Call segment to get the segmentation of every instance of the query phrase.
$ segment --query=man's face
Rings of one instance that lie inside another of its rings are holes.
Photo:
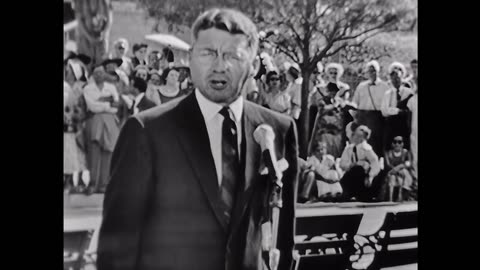
[[[417,78],[418,74],[418,64],[416,63],[412,63],[410,66],[412,70],[413,76],[415,78]]]
[[[94,70],[92,75],[95,82],[98,83],[103,83],[105,80],[106,75],[104,69],[102,68],[98,68]]]
[[[147,80],[148,74],[146,70],[145,69],[141,69],[136,72],[136,77],[142,78],[143,80]]]
[[[105,71],[108,73],[114,73],[117,68],[117,65],[114,63],[110,63],[105,66]]]
[[[144,60],[146,56],[146,54],[147,48],[143,47],[141,48],[135,52],[135,56],[140,60]]]
[[[393,86],[398,89],[401,85],[401,79],[398,71],[392,71],[392,73],[390,75],[390,79]]]
[[[327,154],[327,145],[324,143],[320,143],[317,147],[316,152],[317,156],[322,156]]]
[[[377,77],[377,73],[376,69],[372,66],[369,66],[367,70],[367,74],[369,79],[373,82],[376,81]]]
[[[190,57],[191,78],[194,84],[205,97],[214,102],[225,105],[229,104],[238,98],[241,94],[243,86],[251,69],[253,69],[254,59],[254,52],[248,49],[247,36],[240,34],[231,34],[225,31],[214,28],[210,28],[199,32]]]
[[[365,136],[364,132],[359,129],[356,129],[352,136],[352,141],[354,144],[358,144],[362,142],[365,138]]]

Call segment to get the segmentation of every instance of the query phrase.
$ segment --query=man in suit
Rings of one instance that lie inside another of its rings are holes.
[[[193,43],[190,55],[190,64],[192,79],[196,89],[192,94],[140,113],[129,119],[123,128],[113,156],[111,181],[105,194],[103,220],[100,231],[97,266],[98,270],[141,269],[252,270],[263,269],[262,244],[262,230],[265,208],[268,203],[269,176],[259,174],[263,163],[260,145],[255,142],[252,134],[259,125],[266,124],[271,126],[276,136],[274,142],[277,159],[285,159],[290,166],[283,172],[283,206],[280,211],[277,248],[281,251],[279,270],[290,269],[294,239],[294,224],[297,177],[297,160],[298,152],[296,129],[293,119],[261,107],[244,99],[242,95],[243,84],[254,75],[258,64],[255,60],[258,43],[258,33],[252,21],[240,12],[228,9],[211,9],[202,14],[194,23],[192,29]]]

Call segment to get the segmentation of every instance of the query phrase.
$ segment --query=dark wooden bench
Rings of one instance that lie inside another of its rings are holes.
[[[81,230],[83,231],[64,232],[64,270],[71,269],[77,270],[78,269],[82,269],[86,262],[85,259],[85,253],[89,246],[93,234],[93,230]]]
[[[296,219],[296,236],[307,236],[303,241],[296,241],[294,249],[294,261],[293,269],[297,270],[310,269],[316,269],[343,270],[352,268],[350,258],[354,251],[354,237],[360,224],[363,214],[351,214],[347,215],[316,216],[312,217],[301,217]]]
[[[384,268],[404,265],[413,264],[418,262],[418,256],[417,243],[418,237],[416,227],[417,229],[417,211],[411,211],[409,212],[387,213],[383,224],[379,230],[372,235],[364,236],[364,244],[360,244],[362,253],[363,254],[373,253],[365,250],[367,246],[374,252],[374,257],[372,263],[368,266],[367,270],[376,270]]]

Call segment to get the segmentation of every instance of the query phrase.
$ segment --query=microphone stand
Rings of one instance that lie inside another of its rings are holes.
[[[280,210],[283,204],[282,199],[282,190],[283,184],[281,180],[282,178],[282,173],[277,169],[276,162],[272,160],[273,153],[269,153],[270,149],[265,149],[262,154],[265,162],[265,164],[268,169],[268,177],[270,181],[269,186],[270,196],[269,194],[268,212],[270,215],[265,217],[271,219],[272,223],[271,227],[272,237],[272,244],[270,248],[269,255],[269,262],[266,266],[271,270],[275,270],[278,268],[280,257],[280,252],[277,248],[278,231]]]

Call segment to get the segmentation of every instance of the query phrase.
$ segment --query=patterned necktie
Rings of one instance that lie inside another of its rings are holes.
[[[235,122],[231,119],[228,107],[223,107],[219,112],[224,118],[222,128],[222,180],[220,188],[221,199],[224,205],[224,214],[228,224],[229,224],[235,200],[236,185],[238,181],[240,172],[240,165],[238,155],[237,129]]]

